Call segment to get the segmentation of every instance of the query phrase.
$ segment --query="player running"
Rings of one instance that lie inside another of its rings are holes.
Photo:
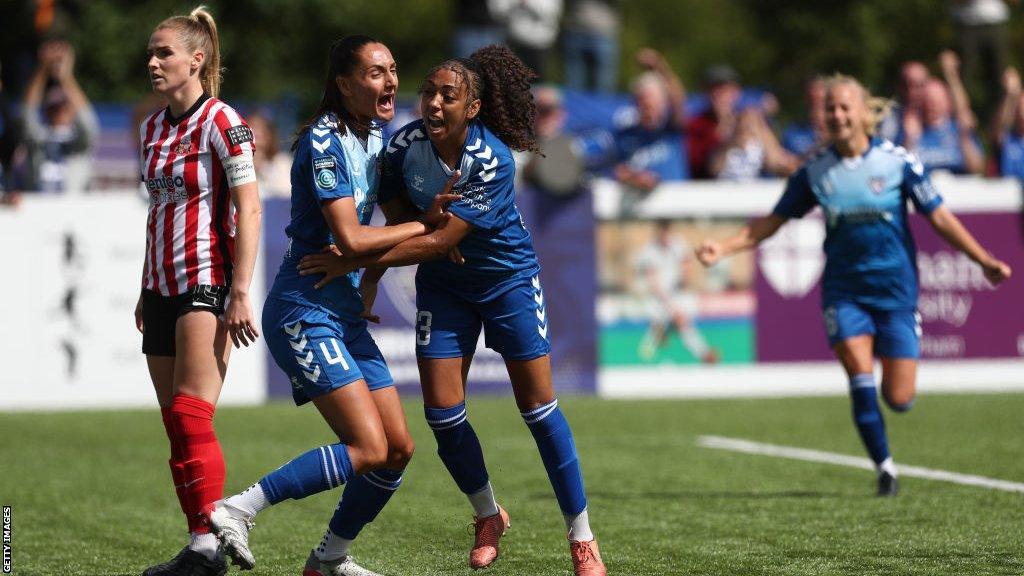
[[[291,380],[296,405],[312,401],[340,441],[308,451],[270,473],[241,493],[217,502],[212,511],[206,511],[209,522],[230,558],[243,569],[251,569],[256,561],[247,543],[253,517],[263,509],[287,499],[299,499],[348,483],[320,545],[309,554],[303,576],[371,576],[375,573],[357,566],[348,549],[362,528],[376,517],[402,482],[402,474],[414,450],[391,373],[367,328],[358,272],[351,273],[316,291],[313,279],[299,276],[296,266],[300,258],[334,244],[345,253],[355,255],[389,249],[401,241],[432,231],[432,227],[418,220],[387,227],[368,227],[377,196],[379,154],[382,148],[381,123],[392,119],[398,79],[396,65],[387,46],[366,36],[348,36],[331,46],[323,98],[311,121],[300,131],[293,148],[291,222],[286,229],[290,244],[263,309],[263,327],[273,359]],[[424,219],[437,223],[441,217],[440,204],[456,197],[440,195]]]
[[[697,256],[707,266],[734,252],[753,248],[775,233],[790,218],[800,218],[819,204],[824,212],[826,224],[823,312],[829,343],[849,377],[853,416],[858,432],[878,471],[878,496],[894,496],[898,493],[897,472],[889,451],[883,418],[878,405],[872,362],[877,355],[882,364],[882,395],[891,409],[903,413],[911,408],[915,395],[920,326],[916,309],[918,290],[915,248],[907,220],[908,199],[950,245],[980,264],[989,282],[997,284],[1010,277],[1011,268],[985,251],[946,207],[917,159],[902,148],[873,135],[889,103],[873,97],[855,78],[837,75],[827,81],[826,119],[832,145],[809,161],[788,180],[784,194],[770,215],[755,219],[736,236],[722,242],[705,241]]]
[[[144,576],[222,575],[228,568],[215,539],[197,515],[203,506],[221,498],[226,466],[213,426],[215,406],[223,385],[230,352],[228,335],[236,346],[247,345],[259,336],[248,296],[258,245],[261,209],[253,163],[253,136],[242,118],[229,106],[217,99],[221,80],[218,35],[213,17],[201,6],[186,16],[173,16],[160,23],[149,38],[147,66],[153,90],[167,101],[167,107],[149,116],[140,126],[142,176],[150,197],[142,291],[134,313],[171,449],[170,468],[176,492],[190,531],[191,541],[173,560],[145,569]]]
[[[510,149],[537,151],[532,131],[535,110],[529,84],[534,75],[506,46],[487,46],[466,59],[449,60],[431,70],[420,89],[421,118],[397,131],[387,146],[380,202],[390,221],[403,220],[426,209],[451,178],[461,199],[450,206],[450,217],[440,229],[370,257],[347,259],[328,254],[307,256],[300,265],[304,274],[326,274],[319,285],[360,266],[386,267],[421,263],[416,276],[417,302],[416,346],[427,420],[435,435],[439,454],[459,488],[466,494],[475,512],[475,541],[468,560],[474,569],[488,566],[497,559],[499,540],[510,524],[507,512],[496,503],[478,439],[468,420],[465,400],[466,378],[482,326],[488,346],[503,355],[522,417],[533,434],[565,520],[574,568],[577,575],[605,575],[605,569],[590,527],[581,471],[570,427],[560,409],[552,387],[546,306],[538,274],[540,269],[530,236],[514,203],[514,164]],[[465,261],[457,263],[444,256],[456,248]]]

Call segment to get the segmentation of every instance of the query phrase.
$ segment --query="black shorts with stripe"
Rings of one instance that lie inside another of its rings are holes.
[[[176,355],[175,340],[177,319],[186,313],[193,311],[208,311],[219,317],[224,313],[229,287],[225,286],[198,285],[183,294],[172,296],[165,296],[147,289],[142,289],[144,331],[143,335],[142,352],[147,355],[174,357]]]

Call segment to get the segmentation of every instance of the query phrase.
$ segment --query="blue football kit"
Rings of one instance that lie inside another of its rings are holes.
[[[297,265],[304,256],[319,252],[334,241],[321,209],[324,202],[352,197],[360,224],[369,224],[375,204],[379,180],[379,155],[383,147],[379,130],[372,128],[365,143],[345,127],[340,133],[338,119],[331,113],[326,113],[298,139],[292,169],[291,221],[286,230],[290,243],[263,309],[263,329],[273,358],[292,382],[294,399],[297,405],[359,379],[364,379],[371,390],[392,385],[392,377],[377,346],[360,315],[364,308],[359,290],[360,271],[334,280],[320,289],[313,288],[319,277],[298,275]]]
[[[842,158],[831,147],[810,160],[788,180],[785,192],[773,210],[775,215],[785,218],[800,218],[816,206],[822,206],[826,227],[824,247],[826,259],[822,285],[824,315],[830,346],[861,333],[875,335],[875,352],[882,357],[915,358],[919,355],[920,324],[916,311],[918,288],[915,247],[908,221],[908,199],[921,214],[931,214],[943,201],[931,183],[921,162],[905,150],[884,139],[873,138],[867,151],[857,158]]]
[[[422,122],[418,120],[398,130],[388,143],[383,163],[380,204],[404,195],[420,210],[426,210],[457,168],[462,174],[451,191],[463,197],[449,206],[450,213],[471,225],[472,229],[457,246],[466,262],[460,265],[443,258],[420,264],[416,275],[417,307],[416,345],[418,356],[433,358],[463,357],[473,355],[482,326],[486,344],[507,359],[524,360],[540,357],[550,352],[545,303],[538,274],[540,269],[530,235],[515,204],[514,178],[515,165],[509,148],[478,120],[470,122],[459,167],[446,167],[425,135]]]

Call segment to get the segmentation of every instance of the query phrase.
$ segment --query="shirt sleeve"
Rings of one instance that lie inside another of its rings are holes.
[[[935,188],[927,174],[923,165],[914,155],[908,154],[905,159],[903,174],[903,179],[901,187],[903,194],[911,200],[917,212],[927,215],[936,209],[944,200]]]
[[[211,130],[210,141],[212,148],[222,163],[232,157],[247,155],[252,156],[254,149],[254,143],[253,134],[251,130],[239,114],[229,107],[225,106],[214,115],[214,123],[215,130]]]
[[[321,203],[330,200],[354,196],[344,154],[337,140],[332,132],[323,137],[317,136],[310,130],[302,137],[308,139],[309,150],[308,159],[310,163],[308,171],[303,171],[307,179],[306,186]]]
[[[473,173],[462,187],[454,191],[463,197],[448,208],[451,213],[475,227],[487,230],[499,229],[503,224],[501,216],[514,201],[514,179],[515,173],[514,162],[510,154],[496,154],[489,159],[483,158],[474,164]]]
[[[801,218],[813,209],[817,204],[817,199],[812,191],[806,167],[799,170],[788,178],[784,193],[772,211],[774,215],[784,218]]]

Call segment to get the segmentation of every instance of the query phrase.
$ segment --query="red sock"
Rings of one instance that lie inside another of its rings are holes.
[[[180,447],[182,459],[179,464],[183,467],[185,504],[182,504],[188,518],[190,532],[204,533],[209,531],[198,515],[205,506],[222,498],[225,473],[225,466],[222,452],[213,427],[214,406],[202,399],[178,393],[173,399],[171,410],[172,426],[176,441]]]
[[[168,462],[169,467],[171,471],[172,479],[176,494],[183,514],[188,518],[190,508],[185,490],[186,482],[182,450],[174,430],[171,408],[163,407],[161,411],[162,420],[169,440],[171,457]]]

